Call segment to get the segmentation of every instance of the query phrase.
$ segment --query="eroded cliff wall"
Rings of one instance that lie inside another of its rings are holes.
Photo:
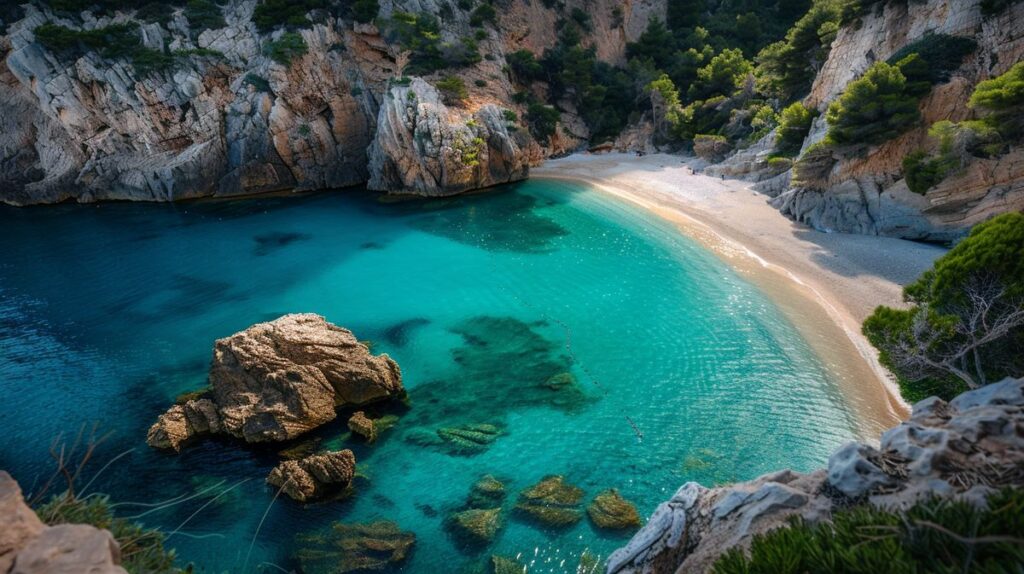
[[[20,205],[68,200],[87,201],[120,199],[166,201],[206,196],[228,196],[262,192],[335,188],[369,182],[374,189],[439,196],[525,178],[530,164],[580,147],[588,137],[585,125],[571,113],[563,115],[557,132],[541,145],[522,126],[526,106],[512,100],[516,90],[507,75],[505,55],[523,47],[539,53],[557,42],[556,24],[571,7],[586,9],[594,28],[585,40],[605,61],[622,62],[626,43],[642,33],[650,17],[664,16],[664,0],[567,2],[564,7],[526,0],[501,1],[498,25],[471,26],[469,12],[435,0],[381,1],[379,18],[386,19],[399,12],[436,15],[441,21],[441,41],[456,43],[464,37],[477,37],[482,60],[469,66],[439,71],[419,79],[404,77],[409,54],[396,42],[387,40],[376,26],[333,17],[322,18],[299,30],[308,51],[285,65],[267,55],[267,48],[283,31],[261,34],[252,19],[257,0],[235,0],[223,5],[224,27],[195,31],[179,8],[168,24],[140,23],[144,46],[180,55],[173,69],[142,74],[125,58],[104,58],[95,51],[70,59],[45,49],[32,32],[46,22],[84,31],[136,21],[132,12],[99,17],[87,12],[72,18],[51,12],[45,2],[27,5],[0,42],[0,201]],[[448,74],[460,77],[469,88],[469,97],[456,105],[446,104],[431,85]]]

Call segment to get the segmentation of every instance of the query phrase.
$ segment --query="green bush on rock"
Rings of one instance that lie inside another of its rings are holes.
[[[976,226],[967,238],[935,262],[934,267],[904,289],[904,299],[913,305],[908,309],[879,308],[864,322],[863,330],[870,342],[879,349],[881,362],[896,374],[904,397],[912,402],[934,395],[947,400],[969,388],[974,388],[1005,377],[1024,375],[1024,358],[1019,351],[1024,345],[1024,214],[1014,212],[1001,215]]]
[[[801,102],[795,102],[781,111],[778,130],[778,137],[775,148],[777,154],[789,157],[794,156],[800,151],[804,140],[809,132],[814,120],[818,115],[818,110],[804,106]]]
[[[989,497],[987,509],[978,509],[966,502],[943,501],[936,499],[919,502],[906,511],[892,511],[863,506],[836,512],[830,521],[815,526],[796,519],[791,525],[754,537],[748,553],[738,548],[730,549],[716,561],[711,570],[715,574],[800,574],[814,572],[841,572],[851,574],[875,574],[881,572],[928,572],[952,574],[962,572],[1013,572],[1012,565],[1024,564],[1024,546],[1020,542],[1024,535],[1024,489],[1007,489]]]
[[[882,62],[877,62],[862,77],[850,83],[842,95],[829,106],[826,116],[829,124],[828,138],[831,142],[841,145],[874,144],[880,143],[900,134],[919,121],[918,99],[907,93],[905,77],[898,67]]]
[[[293,32],[286,32],[280,36],[279,40],[268,42],[264,48],[264,53],[277,63],[287,66],[296,58],[300,57],[308,52],[308,48],[303,38],[300,34]]]

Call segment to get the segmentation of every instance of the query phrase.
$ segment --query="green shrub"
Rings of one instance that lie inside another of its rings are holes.
[[[969,106],[987,114],[986,122],[1010,141],[1019,141],[1024,135],[1024,62],[1019,62],[1002,75],[979,83],[970,97]]]
[[[825,181],[835,165],[836,160],[832,146],[825,140],[814,144],[807,148],[797,161],[793,165],[793,184],[815,188]]]
[[[253,86],[258,91],[268,93],[272,93],[272,91],[268,80],[260,76],[253,73],[247,73],[243,80],[244,84]]]
[[[447,76],[435,83],[435,87],[440,91],[445,101],[449,103],[458,103],[468,98],[468,90],[462,78],[455,76]]]
[[[225,27],[226,25],[220,6],[209,0],[188,0],[185,10],[185,15],[189,22],[191,28],[195,30],[217,29]]]
[[[800,150],[810,130],[814,120],[818,115],[818,110],[806,107],[800,102],[795,102],[782,110],[779,122],[778,137],[775,148],[776,153],[788,156],[795,156]]]
[[[504,109],[502,112],[503,117],[506,122],[514,123],[518,122],[518,117],[516,113],[512,110]]]
[[[293,59],[300,57],[308,52],[308,48],[303,38],[300,34],[293,32],[286,32],[280,36],[278,40],[268,42],[264,48],[264,53],[276,62],[285,66],[290,65]]]
[[[390,19],[380,23],[386,40],[399,43],[403,48],[411,52],[410,60],[406,69],[408,73],[424,75],[449,67],[457,67],[475,64],[481,60],[476,41],[472,37],[463,38],[457,43],[441,43],[440,25],[437,18],[429,14],[416,15],[402,12],[395,12]]]
[[[135,13],[135,17],[142,21],[154,23],[167,24],[172,20],[174,8],[170,4],[162,2],[151,2],[139,8]]]
[[[923,151],[910,152],[903,160],[902,167],[908,188],[914,193],[923,194],[943,180],[947,174],[944,164],[936,159],[929,158],[928,154]]]
[[[699,157],[705,160],[713,162],[721,161],[731,149],[730,144],[724,136],[709,134],[699,134],[693,137],[693,151]]]
[[[514,78],[518,83],[528,84],[535,80],[540,78],[543,72],[541,64],[536,60],[535,55],[530,51],[525,49],[521,49],[511,53],[505,58]]]
[[[252,19],[259,31],[265,33],[282,26],[294,28],[301,28],[310,25],[307,15],[311,10],[324,9],[328,7],[326,0],[262,0],[255,8]]]
[[[152,530],[122,518],[115,517],[111,511],[109,499],[104,496],[89,496],[83,500],[66,494],[54,497],[44,504],[34,510],[44,523],[51,526],[62,524],[86,524],[110,531],[120,547],[121,566],[133,574],[180,574],[184,572],[174,566],[175,556],[173,550],[164,549],[164,535],[158,530]]]
[[[453,142],[453,146],[459,153],[462,164],[467,167],[476,167],[480,162],[480,155],[483,151],[486,144],[482,137],[473,137],[468,140],[460,137]]]
[[[95,51],[104,58],[130,57],[142,44],[136,24],[117,24],[93,30],[78,31],[63,26],[47,23],[37,27],[33,32],[37,42],[60,56],[71,57],[79,57],[91,51]]]
[[[847,574],[908,573],[925,572],[947,574],[966,572],[1015,572],[1015,566],[1024,563],[1024,546],[1020,542],[1024,534],[1024,489],[1003,489],[991,496],[986,509],[977,509],[968,502],[933,499],[919,502],[905,511],[884,510],[865,505],[834,512],[832,520],[814,526],[796,518],[788,526],[754,537],[748,553],[739,547],[729,550],[716,561],[711,570],[714,574],[791,574],[843,572]]]
[[[373,21],[377,17],[380,8],[378,0],[355,0],[352,5],[352,16],[357,22],[366,23]]]
[[[531,134],[541,143],[546,144],[551,136],[555,133],[557,125],[560,119],[560,112],[552,106],[548,106],[535,102],[529,104],[527,112],[527,119]]]
[[[844,2],[837,0],[815,0],[806,14],[801,17],[786,34],[784,40],[766,46],[757,54],[755,74],[759,91],[787,102],[792,100],[808,91],[820,65],[825,61],[836,33]]]
[[[980,4],[982,13],[986,16],[992,16],[1000,13],[1013,4],[1021,0],[983,0]]]
[[[486,23],[487,24],[495,25],[497,22],[497,14],[495,8],[489,3],[485,2],[476,7],[472,12],[470,16],[470,25],[477,27],[482,26]]]
[[[793,165],[792,159],[787,157],[780,157],[776,156],[774,157],[770,157],[767,162],[770,169],[773,171],[780,173],[790,169]]]
[[[973,388],[1004,377],[1024,375],[1024,358],[1018,350],[1024,346],[1024,321],[1018,316],[1024,304],[1024,214],[1011,211],[975,226],[970,235],[935,262],[932,269],[904,288],[904,299],[913,306],[907,309],[878,308],[863,324],[864,335],[878,349],[881,362],[896,374],[904,397],[913,402],[933,394],[948,400],[966,388]]]
[[[697,71],[697,82],[691,85],[688,93],[690,97],[695,99],[715,95],[730,95],[740,88],[747,77],[753,70],[753,65],[743,57],[742,52],[738,49],[727,49],[712,58],[708,64]]]
[[[168,54],[159,50],[139,46],[132,54],[130,58],[134,69],[141,75],[145,75],[166,70],[174,66],[177,60],[176,55]]]
[[[862,77],[850,83],[842,95],[829,106],[826,116],[829,124],[828,138],[839,145],[874,144],[886,141],[900,134],[919,121],[918,99],[906,92],[906,80],[899,68],[879,61],[870,67]]]
[[[895,52],[886,62],[893,65],[899,65],[906,78],[908,83],[923,82],[930,84],[937,84],[948,80],[952,72],[959,68],[966,56],[976,50],[978,44],[971,38],[932,33],[926,35]],[[920,68],[914,70],[906,69],[899,63],[915,53],[921,60]]]

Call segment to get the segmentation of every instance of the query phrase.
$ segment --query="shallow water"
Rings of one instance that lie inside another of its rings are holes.
[[[298,538],[334,523],[390,519],[418,537],[414,553],[398,570],[411,573],[475,571],[494,553],[519,558],[533,572],[574,572],[584,549],[603,558],[629,537],[596,529],[586,518],[567,529],[548,529],[509,511],[517,493],[548,474],[561,474],[585,491],[584,504],[605,488],[616,487],[646,515],[688,479],[710,484],[744,480],[777,468],[810,469],[823,464],[832,449],[858,432],[838,389],[804,340],[768,300],[718,259],[669,225],[617,200],[572,183],[536,180],[483,194],[450,199],[382,203],[361,192],[164,205],[110,204],[0,210],[0,429],[0,467],[11,471],[28,493],[40,487],[53,468],[47,451],[53,438],[95,423],[110,434],[83,473],[89,477],[120,452],[135,449],[104,471],[90,488],[109,493],[116,502],[152,502],[206,490],[206,494],[141,519],[174,534],[167,543],[201,572],[297,570]],[[395,358],[401,366],[412,407],[372,448],[347,437],[346,414],[316,433],[321,448],[354,448],[362,475],[352,499],[304,506],[280,497],[262,481],[278,459],[273,449],[252,449],[224,440],[200,442],[175,456],[145,446],[146,429],[179,393],[202,387],[214,339],[289,312],[318,312]],[[441,527],[447,515],[463,506],[471,484],[488,472],[507,484],[505,526],[491,547],[468,547]],[[496,424],[503,433],[486,451],[470,456],[416,440],[427,430],[468,423]],[[563,371],[574,374],[577,384],[554,391],[544,382]],[[127,516],[147,510],[127,504],[117,509]],[[245,480],[210,504],[211,497]]]

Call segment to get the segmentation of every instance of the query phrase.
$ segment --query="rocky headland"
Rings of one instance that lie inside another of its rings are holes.
[[[727,549],[747,547],[754,536],[788,525],[795,516],[812,524],[826,522],[834,511],[860,504],[899,510],[930,497],[965,500],[977,506],[984,506],[987,497],[1002,487],[1024,487],[1024,379],[1010,379],[962,394],[950,402],[933,397],[915,404],[910,419],[884,433],[879,447],[850,442],[833,453],[826,468],[806,474],[785,470],[726,487],[707,488],[693,481],[682,486],[669,500],[661,504],[629,543],[608,557],[608,574],[625,573],[706,572]]]

